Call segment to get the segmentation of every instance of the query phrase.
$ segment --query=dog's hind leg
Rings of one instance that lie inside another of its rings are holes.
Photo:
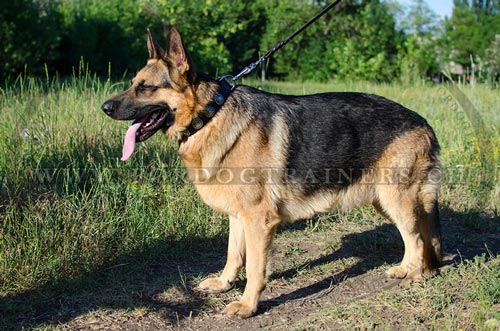
[[[437,201],[439,188],[440,174],[439,149],[435,136],[431,129],[427,127],[421,127],[407,133],[394,140],[377,163],[374,206],[385,216],[396,224],[404,242],[405,252],[401,265],[390,268],[387,272],[389,277],[403,279],[402,286],[415,281],[422,281],[424,274],[432,273],[439,267],[441,260],[441,252],[438,205]]]
[[[437,194],[428,195],[425,191],[426,186],[415,182],[412,186],[403,188],[399,185],[382,185],[378,187],[378,198],[374,205],[379,212],[395,223],[403,239],[405,250],[403,259],[400,265],[388,269],[387,274],[390,278],[406,279],[401,284],[406,285],[413,281],[423,281],[423,275],[435,273],[441,262],[441,248],[439,230],[439,220],[437,200]]]
[[[257,307],[260,296],[266,285],[267,275],[267,270],[270,250],[275,233],[280,220],[278,217],[270,216],[275,213],[263,212],[249,214],[244,220],[244,225],[246,248],[246,267],[247,283],[243,294],[240,300],[231,303],[225,308],[224,312],[229,315],[235,315],[244,318],[250,317],[257,311]]]
[[[405,249],[403,258],[400,265],[392,267],[386,271],[387,275],[391,278],[403,279],[406,278],[415,281],[419,281],[423,280],[422,276],[423,270],[424,243],[419,231],[418,218],[415,212],[415,201],[409,196],[392,185],[379,189],[378,201],[374,204],[376,209],[394,223],[398,229],[403,239]]]
[[[238,217],[229,216],[230,225],[227,258],[226,264],[222,273],[219,277],[207,279],[200,283],[196,290],[208,293],[220,293],[229,290],[232,286],[239,272],[245,261],[245,254],[246,250],[245,243],[245,235],[243,223]]]

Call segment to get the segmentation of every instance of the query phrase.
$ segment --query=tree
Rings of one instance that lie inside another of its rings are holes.
[[[312,25],[300,35],[271,60],[271,73],[280,77],[299,78],[307,80],[350,79],[377,80],[390,80],[397,71],[395,67],[396,63],[398,45],[401,35],[395,30],[395,20],[388,7],[384,2],[377,0],[345,0],[333,11],[328,13],[321,19]],[[265,50],[273,45],[277,41],[287,36],[320,10],[325,5],[324,1],[298,1],[290,2],[274,0],[267,2],[266,8],[268,20],[266,33],[264,37],[261,49]]]
[[[454,6],[453,13],[450,19],[445,22],[445,34],[443,40],[444,45],[443,50],[449,60],[462,65],[462,66],[470,69],[471,56],[476,62],[483,62],[486,66],[493,65],[491,68],[486,68],[490,75],[496,70],[494,65],[495,61],[496,35],[500,29],[500,23],[499,2],[491,0],[454,0]]]
[[[29,72],[42,75],[46,64],[49,70],[57,70],[63,76],[72,73],[82,59],[101,76],[107,76],[110,62],[114,77],[123,77],[123,72],[133,73],[144,64],[146,53],[145,44],[146,28],[151,28],[159,41],[171,25],[177,26],[199,70],[214,76],[236,72],[294,31],[326,5],[326,0],[230,0],[200,0],[195,2],[182,0],[20,0],[7,2],[0,9],[0,36],[3,46],[0,52],[0,72],[4,75],[17,75],[27,65]],[[406,10],[395,0],[343,0],[338,7],[317,21],[271,58],[267,64],[267,77],[323,81],[334,79],[389,81],[402,74],[408,82],[437,72],[436,52],[445,58],[468,66],[471,54],[493,68],[496,57],[495,33],[500,30],[499,0],[456,0],[453,16],[446,21],[444,37],[436,40],[440,33],[437,15],[431,11],[424,0],[414,0]]]
[[[0,7],[0,39],[2,45],[0,49],[0,81],[11,75],[15,76],[22,72],[26,69],[27,73],[38,74],[43,74],[45,71],[45,64],[47,64],[50,70],[58,56],[57,50],[60,40],[59,28],[60,26],[60,17],[54,7],[54,1],[17,0],[15,1],[5,1]]]
[[[485,63],[488,75],[487,79],[491,82],[495,82],[499,80],[500,76],[500,34],[497,34],[492,42],[490,47],[486,51],[486,59]]]
[[[439,72],[439,68],[437,60],[436,43],[436,36],[438,33],[438,17],[432,10],[424,0],[413,0],[413,1],[403,16],[403,22],[401,25],[405,32],[405,37],[398,55],[402,81],[408,84],[414,82],[422,77],[429,77]]]
[[[426,36],[432,34],[436,31],[438,20],[439,22],[438,16],[429,6],[425,0],[413,0],[411,5],[406,13],[404,21],[403,28],[408,34],[420,36]]]

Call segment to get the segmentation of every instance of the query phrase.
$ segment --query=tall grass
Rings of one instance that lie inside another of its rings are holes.
[[[168,243],[193,241],[197,238],[219,236],[227,224],[218,220],[222,218],[203,205],[190,185],[185,185],[185,175],[173,146],[159,135],[140,147],[133,160],[126,163],[119,161],[123,137],[127,124],[112,121],[100,111],[99,107],[105,99],[123,88],[123,84],[112,84],[108,81],[101,81],[85,73],[64,81],[56,79],[48,82],[27,78],[20,79],[3,90],[0,101],[1,112],[0,149],[1,184],[0,199],[0,293],[5,294],[45,283],[73,277],[103,264],[112,262],[124,255],[141,250],[160,241]],[[171,249],[183,249],[176,245]]]
[[[201,202],[192,186],[186,182],[185,172],[176,153],[176,143],[168,141],[159,134],[139,146],[131,161],[120,163],[121,144],[127,124],[110,120],[98,109],[105,99],[124,88],[124,84],[101,80],[89,74],[85,68],[81,68],[71,79],[47,78],[43,80],[22,77],[0,90],[0,293],[6,295],[63,279],[68,279],[107,264],[116,263],[123,257],[161,243],[165,254],[170,250],[181,251],[201,238],[218,238],[228,229],[222,216],[212,211]],[[379,94],[395,100],[425,116],[435,129],[442,146],[444,177],[441,199],[443,204],[452,209],[491,213],[498,213],[500,192],[498,167],[484,167],[478,156],[481,148],[471,127],[444,87],[436,86],[403,86],[354,82],[341,82],[326,84],[259,82],[248,82],[269,91],[296,94],[330,91],[361,91]],[[480,111],[491,132],[492,147],[487,156],[492,165],[499,165],[500,117],[497,109],[500,99],[498,92],[478,86],[462,88]],[[486,177],[496,181],[485,182]]]

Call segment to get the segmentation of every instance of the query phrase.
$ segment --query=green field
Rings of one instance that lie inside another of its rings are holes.
[[[66,80],[53,79],[39,80],[24,78],[0,88],[0,322],[7,329],[38,328],[57,328],[88,314],[94,314],[101,318],[114,311],[123,311],[134,316],[144,311],[161,315],[160,310],[142,298],[155,290],[181,290],[189,293],[190,282],[217,270],[223,262],[227,224],[224,216],[212,211],[201,202],[192,185],[187,182],[182,163],[176,153],[176,144],[159,134],[140,145],[130,161],[120,162],[121,145],[127,124],[110,120],[99,108],[107,97],[123,89],[126,85],[97,79],[82,71],[73,78]],[[476,246],[484,248],[486,242],[498,243],[500,236],[500,130],[500,91],[481,86],[460,87],[479,113],[484,126],[475,131],[461,105],[457,104],[446,86],[382,84],[355,82],[319,83],[261,82],[246,82],[271,92],[302,94],[326,91],[360,91],[378,94],[394,100],[423,115],[435,129],[442,148],[443,179],[440,200],[446,226],[459,226],[463,231],[454,234],[453,240],[465,242],[472,232],[478,234]],[[444,325],[451,330],[462,328],[462,318],[447,312],[446,299],[462,284],[470,284],[470,290],[457,299],[477,308],[466,320],[470,329],[480,329],[488,318],[500,320],[499,247],[490,245],[486,256],[476,258],[473,251],[463,259],[473,259],[429,282],[434,285],[392,295],[386,291],[377,295],[378,305],[390,310],[404,303],[418,302],[427,306],[439,303],[432,325]],[[384,318],[375,312],[369,299],[355,304],[350,303],[341,311],[336,307],[322,307],[313,317],[326,325],[353,318],[369,322]],[[334,214],[308,222],[306,230],[312,233],[328,219],[332,230],[336,222],[349,223],[354,232],[366,229],[374,214],[369,210],[363,209],[349,216]],[[182,300],[191,302],[179,311],[180,317],[210,309],[212,303],[188,296]],[[202,250],[205,262],[191,265],[191,255]],[[300,232],[284,229],[282,238],[300,237]],[[142,287],[155,272],[161,272],[162,278]],[[418,324],[418,319],[408,311],[406,325]],[[305,318],[296,327],[314,328]],[[186,277],[177,264],[190,271]],[[473,282],[477,277],[485,277],[483,282]],[[115,276],[114,281],[106,278],[110,272]],[[287,255],[296,254],[292,245]],[[361,325],[345,323],[349,328]],[[167,304],[165,309],[176,310]]]

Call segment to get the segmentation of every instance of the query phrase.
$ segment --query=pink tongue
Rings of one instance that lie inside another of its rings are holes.
[[[141,125],[142,125],[142,121],[133,124],[130,126],[125,135],[123,147],[122,152],[122,156],[121,160],[124,161],[128,160],[133,153],[135,148],[136,138],[136,133]]]

